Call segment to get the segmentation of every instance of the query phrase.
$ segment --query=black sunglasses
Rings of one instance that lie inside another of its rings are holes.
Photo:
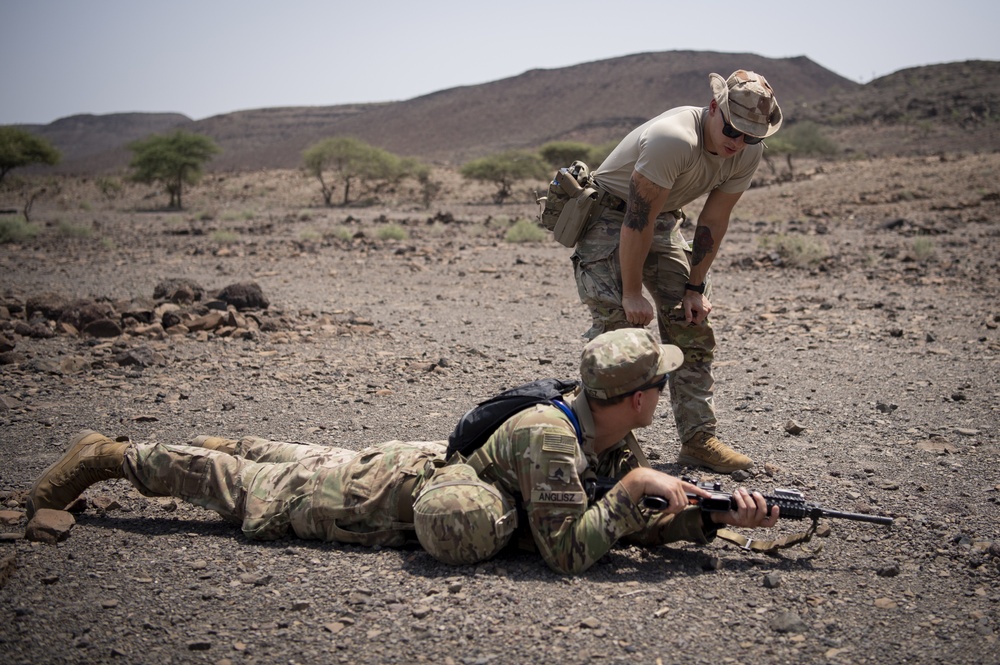
[[[764,138],[752,136],[738,130],[726,120],[720,109],[720,114],[723,118],[724,124],[722,131],[725,136],[732,139],[738,139],[742,136],[746,145],[753,145],[758,144],[764,140]]]
[[[655,382],[641,387],[635,390],[634,392],[641,392],[646,390],[655,389],[661,394],[665,388],[668,382],[669,378],[669,374],[665,374],[661,379]]]

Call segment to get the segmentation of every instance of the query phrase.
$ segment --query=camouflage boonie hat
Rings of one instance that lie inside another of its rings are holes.
[[[625,328],[604,333],[590,341],[584,348],[581,361],[581,378],[587,395],[600,399],[607,399],[628,393],[651,383],[653,378],[667,374],[683,364],[683,354],[677,346],[660,344],[649,330],[641,328]]]
[[[717,73],[709,74],[714,98],[723,112],[724,117],[738,130],[751,136],[765,138],[777,132],[782,122],[782,114],[772,89],[764,77],[754,72],[740,69],[733,72],[727,80]]]
[[[438,469],[418,496],[413,506],[415,531],[421,546],[437,560],[452,565],[473,564],[490,558],[499,552],[510,540],[517,527],[517,514],[512,502],[494,486],[480,479],[472,467],[465,464],[453,464]]]

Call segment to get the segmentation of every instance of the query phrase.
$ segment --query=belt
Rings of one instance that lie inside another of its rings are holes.
[[[412,524],[414,520],[414,513],[413,509],[414,499],[414,493],[421,476],[409,476],[400,485],[397,497],[397,520],[403,523]]]
[[[599,185],[595,185],[599,194],[596,200],[597,204],[603,206],[608,209],[618,212],[625,212],[627,205],[627,201],[608,191]]]

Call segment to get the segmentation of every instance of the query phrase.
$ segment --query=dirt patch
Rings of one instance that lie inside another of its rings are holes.
[[[671,662],[684,652],[698,661],[819,663],[990,662],[1000,627],[1000,481],[997,446],[1000,193],[997,154],[802,164],[801,178],[751,189],[741,201],[715,270],[719,433],[758,462],[750,488],[796,487],[825,507],[895,516],[893,528],[833,521],[830,535],[774,558],[726,545],[619,548],[577,579],[555,575],[535,556],[510,553],[479,567],[447,568],[420,551],[373,550],[292,540],[253,544],[211,513],[172,501],[146,499],[118,480],[94,488],[67,541],[39,547],[18,539],[2,544],[0,659],[6,662],[355,662]],[[59,196],[35,207],[43,232],[22,245],[0,245],[7,364],[0,365],[0,485],[8,512],[19,513],[24,490],[81,427],[142,441],[183,441],[199,434],[254,435],[359,448],[385,439],[443,439],[468,406],[505,387],[541,376],[573,377],[588,316],[577,297],[566,249],[552,242],[510,245],[502,237],[515,218],[534,216],[534,204],[486,205],[489,192],[452,187],[431,210],[408,204],[350,209],[308,207],[312,183],[292,171],[218,176],[190,193],[187,213],[138,212],[144,192],[108,205],[87,181],[66,181]],[[110,303],[149,299],[166,279],[190,280],[212,294],[233,283],[259,283],[275,325],[241,337],[204,330],[160,338],[130,333],[105,339],[62,331],[47,337],[16,333],[27,299],[47,293]],[[655,465],[679,474],[673,419],[662,416],[640,436]],[[121,364],[114,359],[139,347],[155,362]],[[804,524],[784,521],[767,538],[799,530]],[[25,528],[15,513],[1,530],[16,535]],[[381,231],[393,224],[407,233],[400,241]]]

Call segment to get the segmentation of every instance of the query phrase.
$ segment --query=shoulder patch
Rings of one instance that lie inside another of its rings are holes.
[[[577,447],[577,441],[575,437],[559,433],[551,433],[547,432],[543,434],[542,450],[546,452],[574,455]]]

